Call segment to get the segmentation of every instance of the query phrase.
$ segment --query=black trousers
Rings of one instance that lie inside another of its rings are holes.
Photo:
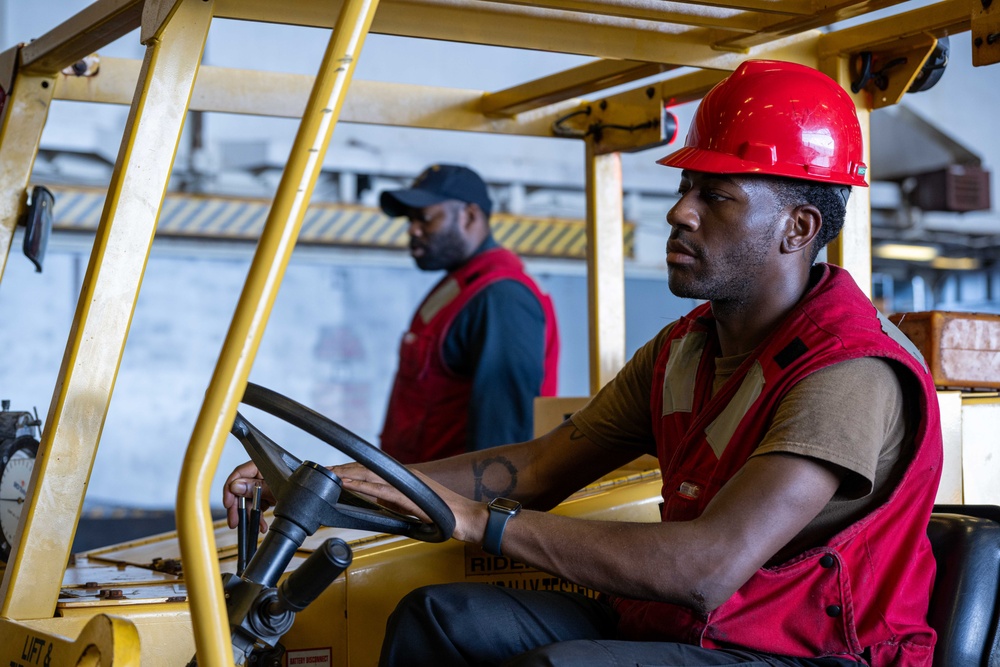
[[[424,587],[414,591],[404,598],[389,619],[379,667],[531,667],[554,666],[577,667],[629,667],[735,665],[762,667],[857,667],[854,661],[832,658],[802,659],[743,651],[705,649],[690,645],[664,642],[637,642],[616,640],[617,615],[608,604],[573,593],[516,590],[485,584],[458,583]]]

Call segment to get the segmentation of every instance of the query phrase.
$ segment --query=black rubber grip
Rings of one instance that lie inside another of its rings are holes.
[[[303,562],[304,563],[283,581],[278,588],[278,604],[281,609],[296,612],[303,610],[323,592],[351,563],[353,555],[349,545],[340,538],[333,537],[327,540]]]

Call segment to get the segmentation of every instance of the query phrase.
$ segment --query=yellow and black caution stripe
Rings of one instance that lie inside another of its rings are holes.
[[[238,240],[257,240],[263,228],[271,205],[270,199],[225,197],[173,192],[167,194],[159,217],[157,233],[168,236]],[[401,218],[390,218],[379,210],[357,205],[314,201],[308,208],[299,237],[299,243],[322,245],[379,248],[405,248],[407,244],[406,221]],[[523,256],[566,258],[584,258],[586,253],[586,234],[584,221],[576,219],[522,216],[497,212],[490,220],[494,235],[502,245]],[[59,230],[94,230],[98,227],[107,191],[99,188],[49,186],[55,196],[54,227]],[[626,222],[623,242],[626,256],[633,257],[634,225]]]

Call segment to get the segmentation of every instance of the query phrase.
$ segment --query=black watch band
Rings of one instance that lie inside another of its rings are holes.
[[[502,557],[501,542],[508,520],[520,512],[522,506],[519,502],[504,498],[496,498],[487,505],[490,513],[483,540],[483,549],[488,553]]]

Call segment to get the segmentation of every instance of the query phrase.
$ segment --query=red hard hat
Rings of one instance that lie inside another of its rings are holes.
[[[854,104],[844,89],[828,76],[806,66],[782,61],[751,60],[743,63],[728,77],[715,86],[701,101],[683,147],[657,162],[663,165],[707,173],[754,173],[829,183],[866,187],[862,135]]]

